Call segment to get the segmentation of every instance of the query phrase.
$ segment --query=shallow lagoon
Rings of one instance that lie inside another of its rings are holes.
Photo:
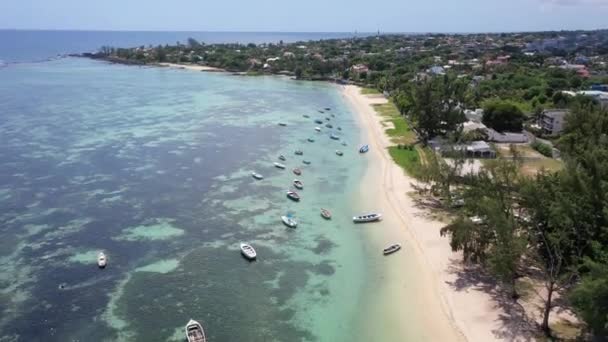
[[[349,341],[364,286],[366,263],[362,250],[362,231],[351,223],[353,200],[366,160],[357,153],[360,131],[334,85],[267,77],[243,77],[158,68],[125,67],[80,59],[64,59],[45,63],[13,65],[0,70],[0,225],[0,333],[6,340],[89,341],[182,341],[181,329],[190,317],[202,321],[211,341]],[[299,204],[284,197],[294,178],[292,167],[301,167],[304,186]],[[259,260],[249,264],[239,255],[238,243],[246,240],[257,248]],[[293,212],[300,222],[296,230],[287,229],[278,218],[287,212]],[[109,259],[109,267],[101,272],[95,266],[95,254],[104,249]],[[326,129],[316,133],[314,119],[327,120],[343,131]],[[271,165],[279,154],[285,154],[287,170],[278,170]],[[331,208],[335,218],[325,222],[318,213],[321,207]],[[256,182],[249,173],[254,170],[266,178]],[[330,130],[342,136],[340,142],[329,138]],[[305,151],[303,156],[293,155],[296,148]],[[341,158],[334,153],[337,149],[345,151]],[[332,107],[331,111],[318,113],[323,107]]]

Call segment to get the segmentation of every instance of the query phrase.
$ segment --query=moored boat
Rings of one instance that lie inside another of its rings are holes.
[[[293,153],[295,153],[295,155],[303,155],[303,151],[301,150],[297,150]]]
[[[188,342],[207,342],[206,338],[205,333],[201,324],[198,322],[192,319],[190,319],[185,328]]]
[[[302,173],[301,169],[297,168],[295,168],[294,170],[293,168],[293,173],[297,175],[301,175]]]
[[[318,132],[322,131],[321,130],[321,128],[319,127],[315,127],[315,130]]]
[[[264,178],[263,175],[260,174],[255,172],[252,172],[252,177],[258,180],[262,180]]]
[[[323,124],[323,120],[319,119],[317,119],[316,118],[315,123],[319,124]]]
[[[318,110],[319,113],[324,113],[324,111],[322,110]]]
[[[281,126],[287,126],[287,123],[281,122],[279,122],[278,125]]]
[[[303,117],[306,118],[310,118],[310,116],[306,114],[304,114]]]
[[[367,153],[369,150],[369,145],[365,144],[367,145],[363,145],[359,150],[359,153]]]
[[[331,128],[329,129],[333,128],[333,125],[332,125],[328,123],[328,124],[325,125],[326,128]]]
[[[254,248],[250,245],[245,243],[241,243],[240,245],[240,249],[243,256],[249,260],[253,260],[256,259],[257,255],[257,254]]]
[[[303,163],[304,164],[308,165],[311,164],[311,161],[307,160],[304,160],[302,161]]]
[[[337,130],[341,131],[343,129],[341,127],[337,127]]]
[[[343,152],[339,150],[336,150],[336,155],[341,156],[343,156]]]
[[[285,169],[287,167],[283,164],[275,162],[274,165],[277,168],[281,169]]]
[[[283,155],[279,155],[278,159],[282,161],[285,161],[286,159],[287,158]]]
[[[308,140],[308,142],[314,142],[315,141],[314,138],[310,137],[306,140]]]
[[[294,187],[301,190],[303,189],[303,184],[300,180],[296,179],[293,182]]]
[[[107,264],[107,259],[106,255],[103,252],[99,252],[97,260],[98,267],[101,268],[105,268]]]
[[[287,195],[288,198],[294,201],[299,201],[300,199],[300,198],[299,194],[294,191],[287,191],[286,195]]]
[[[321,209],[321,215],[323,218],[328,220],[331,219],[331,213],[328,209],[322,208]]]
[[[286,215],[281,217],[283,223],[287,226],[291,228],[296,228],[297,226],[297,221],[293,218],[290,216]]]
[[[330,111],[332,109],[329,107],[325,107],[326,112],[327,111]]]
[[[377,221],[381,219],[382,215],[378,213],[369,213],[371,214],[366,214],[353,217],[353,221],[356,223],[361,223],[372,222]]]
[[[339,136],[336,135],[332,133],[330,136],[330,138],[334,140],[338,140],[340,139]]]
[[[389,246],[383,249],[383,253],[384,255],[388,255],[396,252],[400,250],[401,249],[401,245],[397,243]]]

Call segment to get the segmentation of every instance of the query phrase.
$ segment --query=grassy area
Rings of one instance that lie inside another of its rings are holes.
[[[420,157],[417,149],[412,149],[398,148],[398,146],[390,146],[389,149],[389,153],[395,162],[405,170],[408,174],[412,176],[416,176],[420,166]]]
[[[400,144],[413,144],[416,140],[415,133],[412,131],[407,122],[400,114],[395,105],[391,102],[386,102],[388,103],[374,105],[374,108],[379,115],[384,118],[383,124],[388,127],[385,131],[393,143]]]
[[[381,94],[381,92],[374,88],[369,88],[365,87],[361,89],[361,94],[366,95],[377,95]]]

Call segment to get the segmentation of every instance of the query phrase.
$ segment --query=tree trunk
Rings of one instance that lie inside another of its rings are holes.
[[[541,327],[546,336],[551,336],[551,333],[549,325],[549,319],[552,303],[552,297],[554,290],[554,286],[555,282],[551,281],[547,290],[548,290],[548,294],[547,298],[545,302],[545,306],[544,310],[543,321]]]

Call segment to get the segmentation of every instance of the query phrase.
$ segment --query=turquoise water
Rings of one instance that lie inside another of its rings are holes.
[[[0,69],[0,336],[0,340],[87,341],[183,341],[183,326],[191,317],[202,322],[211,341],[342,341],[357,335],[358,309],[365,286],[366,268],[362,232],[351,223],[353,200],[366,164],[357,151],[359,129],[335,86],[323,83],[300,82],[274,77],[244,77],[157,68],[126,67],[79,59],[64,59],[45,63],[19,64]],[[290,169],[301,167],[304,186],[300,203],[289,201],[285,194],[295,176]],[[239,255],[238,244],[246,240],[258,250],[258,261],[249,263]],[[287,229],[279,218],[289,211],[300,221],[297,229]],[[110,263],[104,271],[96,268],[96,253],[103,249]],[[315,118],[343,128],[315,132]],[[272,167],[279,154],[285,154],[287,171]],[[321,219],[319,208],[329,207],[335,215],[331,221]],[[258,182],[249,175],[253,170],[266,176]],[[329,138],[330,131],[340,134],[340,142]],[[296,149],[303,150],[304,156],[293,155]],[[345,151],[341,158],[334,153],[337,149]],[[329,106],[332,111],[317,112]]]

